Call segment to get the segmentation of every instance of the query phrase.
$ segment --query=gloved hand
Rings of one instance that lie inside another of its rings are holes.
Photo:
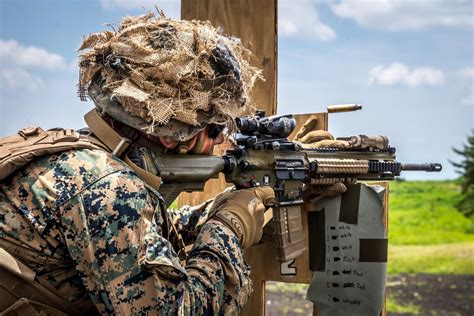
[[[224,191],[215,198],[210,210],[210,217],[223,223],[229,227],[237,236],[242,247],[247,248],[259,242],[262,236],[264,219],[265,206],[273,202],[275,197],[273,189],[269,187],[257,187],[257,188],[228,191]]]
[[[348,141],[336,140],[328,131],[320,130],[315,130],[318,117],[312,114],[296,134],[295,141],[299,143],[303,149],[310,149],[330,147],[342,149],[350,147]],[[317,196],[335,196],[344,193],[347,189],[343,182],[339,182],[327,185],[316,184],[307,186],[304,192],[304,197],[307,199]]]
[[[311,149],[329,147],[333,147],[341,149],[349,147],[349,142],[340,140],[335,140],[333,136],[327,131],[321,130],[315,130],[317,121],[317,116],[311,115],[305,123],[296,134],[295,141],[301,145],[303,149]]]

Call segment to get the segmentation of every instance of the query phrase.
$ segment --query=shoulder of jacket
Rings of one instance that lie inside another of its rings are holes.
[[[41,191],[46,195],[55,200],[54,206],[58,207],[99,180],[107,176],[115,173],[124,172],[130,173],[132,172],[126,164],[118,158],[109,153],[99,149],[75,149],[40,157],[29,164],[16,173],[10,183],[25,183],[29,188],[35,187],[37,191]]]

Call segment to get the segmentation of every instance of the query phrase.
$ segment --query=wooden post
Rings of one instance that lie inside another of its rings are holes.
[[[216,27],[221,27],[225,34],[239,37],[244,45],[252,51],[255,57],[253,65],[263,70],[264,81],[258,81],[252,92],[252,97],[259,110],[264,110],[268,116],[276,114],[277,108],[277,0],[181,0],[181,18],[191,20],[208,20]],[[269,280],[258,276],[259,267],[263,267],[262,262],[257,263],[261,257],[261,253],[254,256],[247,256],[255,259],[251,265],[253,269],[254,291],[250,300],[242,312],[242,315],[264,315],[265,301],[265,289],[264,280]],[[194,205],[214,196],[222,191],[227,186],[222,175],[220,178],[208,181],[203,192],[181,194],[178,201],[180,205]],[[216,149],[214,153],[219,155],[223,153],[227,146],[223,145]]]

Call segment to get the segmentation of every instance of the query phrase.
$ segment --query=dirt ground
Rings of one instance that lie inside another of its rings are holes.
[[[394,276],[389,278],[388,288],[389,294],[393,296],[401,306],[404,303],[418,305],[420,306],[420,315],[444,315],[448,316],[455,315],[474,315],[474,275],[440,275],[419,274],[415,275],[406,275]],[[391,313],[391,315],[411,315],[408,313]]]
[[[474,315],[474,275],[438,275],[426,274],[406,275],[389,276],[387,284],[388,295],[396,301],[397,305],[402,307],[409,306],[415,306],[419,312],[406,312],[398,313],[389,311],[389,315],[430,315],[455,316]],[[284,291],[280,289],[270,288],[267,291],[266,302],[267,315],[312,315],[312,304],[305,300],[305,291],[304,286],[290,291]]]

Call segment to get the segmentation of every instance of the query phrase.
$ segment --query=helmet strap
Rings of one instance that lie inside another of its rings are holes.
[[[125,137],[123,137],[116,131],[99,115],[95,109],[88,112],[85,116],[85,120],[87,124],[96,137],[107,146],[112,154],[118,157],[122,157],[123,161],[136,173],[138,177],[153,188],[158,189],[161,184],[161,177],[153,174],[145,170],[134,163],[127,157],[126,152],[132,141]]]

